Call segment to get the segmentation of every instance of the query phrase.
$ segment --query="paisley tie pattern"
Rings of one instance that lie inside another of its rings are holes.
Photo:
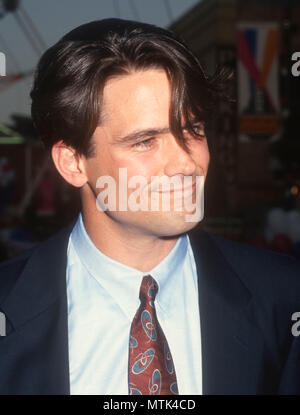
[[[129,395],[174,395],[178,394],[176,375],[172,357],[167,341],[157,318],[154,301],[158,290],[158,286],[152,275],[147,275],[143,277],[140,290],[140,299],[141,303],[132,322],[131,326],[129,344],[129,365],[128,369]]]

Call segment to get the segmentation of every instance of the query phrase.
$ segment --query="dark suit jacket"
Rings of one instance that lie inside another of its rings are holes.
[[[203,394],[300,394],[300,338],[292,335],[292,314],[300,310],[300,262],[290,257],[239,243],[200,230],[189,233],[197,267],[201,326],[203,386]],[[53,237],[20,256],[2,264],[0,268],[0,309],[7,317],[7,335],[0,337],[0,394],[69,394],[68,335],[66,276],[67,245],[72,225]]]

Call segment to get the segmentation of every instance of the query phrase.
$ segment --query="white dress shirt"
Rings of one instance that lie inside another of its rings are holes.
[[[158,265],[148,272],[142,272],[118,262],[105,255],[93,244],[86,231],[80,214],[70,236],[68,250],[67,277],[68,323],[70,383],[70,393],[80,395],[90,394],[105,395],[128,394],[128,365],[129,335],[132,320],[139,306],[139,291],[143,276],[149,274],[157,281],[159,289],[155,301],[157,316],[168,342],[175,367],[179,394],[202,394],[201,340],[196,267],[188,235],[181,236],[171,251]]]

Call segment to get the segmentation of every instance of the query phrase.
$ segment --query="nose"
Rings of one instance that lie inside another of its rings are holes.
[[[184,145],[177,139],[173,136],[170,136],[167,147],[165,153],[165,171],[164,173],[168,176],[175,176],[181,174],[186,176],[193,175],[196,168],[196,164],[187,148],[184,148]]]

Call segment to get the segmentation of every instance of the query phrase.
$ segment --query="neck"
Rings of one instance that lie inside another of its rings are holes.
[[[90,238],[96,247],[105,255],[123,264],[143,272],[148,272],[161,262],[169,253],[175,245],[178,239],[178,235],[168,238],[144,232],[139,228],[121,223],[109,216],[106,212],[98,211],[93,198],[92,203],[86,203],[88,200],[82,200],[82,212],[85,228]]]

